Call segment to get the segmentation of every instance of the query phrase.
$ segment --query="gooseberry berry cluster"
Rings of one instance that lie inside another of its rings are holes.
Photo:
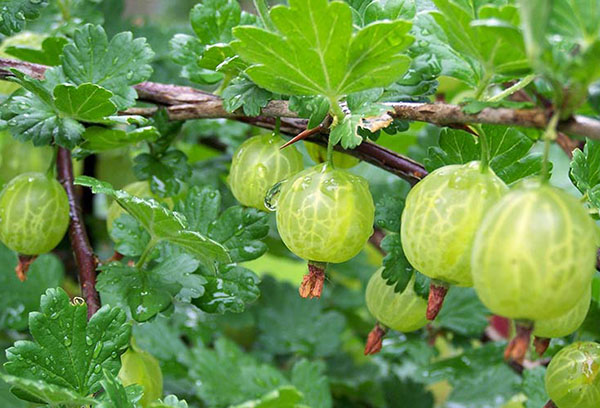
[[[347,167],[356,163],[335,155],[331,163],[325,162],[302,170],[302,155],[293,145],[281,150],[284,142],[279,135],[264,135],[251,138],[242,144],[234,154],[229,177],[229,183],[234,196],[243,204],[262,210],[276,210],[277,229],[285,245],[296,255],[308,261],[309,273],[305,276],[300,289],[301,297],[320,297],[323,286],[326,264],[339,263],[349,260],[361,251],[373,231],[374,205],[366,180],[335,166]],[[311,155],[316,161],[322,162],[322,148],[310,147]]]

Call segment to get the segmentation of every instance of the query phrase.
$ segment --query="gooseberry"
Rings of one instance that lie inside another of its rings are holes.
[[[367,308],[371,314],[379,322],[391,329],[402,332],[408,332],[420,329],[425,326],[428,322],[426,317],[427,301],[414,292],[414,287],[416,274],[413,275],[403,292],[397,294],[394,289],[394,285],[388,285],[379,270],[370,279],[367,286],[365,296]]]
[[[414,186],[407,196],[401,224],[401,239],[404,252],[411,265],[420,272],[434,280],[430,292],[430,307],[427,318],[435,318],[449,284],[460,286],[472,286],[470,259],[474,236],[485,213],[507,190],[506,184],[488,168],[482,170],[480,162],[474,161],[464,165],[448,165],[435,170]]]
[[[236,199],[244,205],[267,211],[264,202],[267,191],[275,184],[282,180],[295,174],[303,169],[302,154],[293,146],[289,146],[284,149],[280,149],[285,142],[279,135],[270,134],[255,136],[245,141],[234,153],[228,180],[231,190]]]
[[[0,194],[0,240],[9,248],[21,254],[28,255],[38,255],[52,250],[62,239],[69,225],[69,205],[67,195],[61,184],[56,180],[41,173],[24,173],[12,179],[4,188]]]
[[[276,217],[278,231],[285,245],[294,253],[300,257],[309,260],[310,274],[306,276],[300,291],[303,296],[319,296],[324,276],[324,263],[338,263],[347,261],[359,253],[372,233],[374,217],[374,204],[366,180],[345,170],[333,168],[330,164],[324,163],[307,169],[293,176],[281,185],[276,204],[277,212]]]
[[[578,200],[559,189],[535,180],[527,180],[502,198],[485,216],[478,230],[473,248],[472,259],[473,280],[476,291],[481,300],[492,312],[509,318],[532,321],[557,318],[572,309],[581,298],[587,295],[596,264],[596,226]]]
[[[600,404],[600,377],[598,372],[600,368],[600,344],[593,342],[576,342],[562,349],[552,359],[545,374],[545,387],[550,398],[558,408],[597,408]]]
[[[158,360],[149,353],[139,348],[134,343],[125,353],[121,355],[121,367],[118,376],[124,386],[135,384],[143,386],[143,395],[140,401],[141,406],[145,408],[162,396],[163,388],[163,378],[161,369]]]

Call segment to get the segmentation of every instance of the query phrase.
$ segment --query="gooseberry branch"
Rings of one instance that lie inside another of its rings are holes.
[[[78,276],[83,296],[87,304],[88,319],[100,308],[101,304],[99,295],[95,287],[96,283],[96,272],[97,260],[90,243],[83,219],[79,199],[75,191],[73,180],[73,171],[71,155],[70,151],[62,147],[58,149],[57,160],[57,169],[58,179],[66,191],[69,203],[70,222],[69,229],[69,235],[76,262],[78,266]]]

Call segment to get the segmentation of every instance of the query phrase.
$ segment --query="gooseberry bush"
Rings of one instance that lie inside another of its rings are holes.
[[[597,408],[600,404],[600,261],[600,0],[295,0],[266,2],[262,0],[0,0],[0,364],[0,407],[203,408],[335,408],[340,407],[491,408]]]

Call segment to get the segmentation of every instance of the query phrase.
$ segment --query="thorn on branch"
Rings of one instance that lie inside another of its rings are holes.
[[[323,124],[319,124],[319,125],[313,128],[304,130],[295,136],[290,140],[280,147],[280,149],[282,149],[299,141],[321,132],[324,128]]]

